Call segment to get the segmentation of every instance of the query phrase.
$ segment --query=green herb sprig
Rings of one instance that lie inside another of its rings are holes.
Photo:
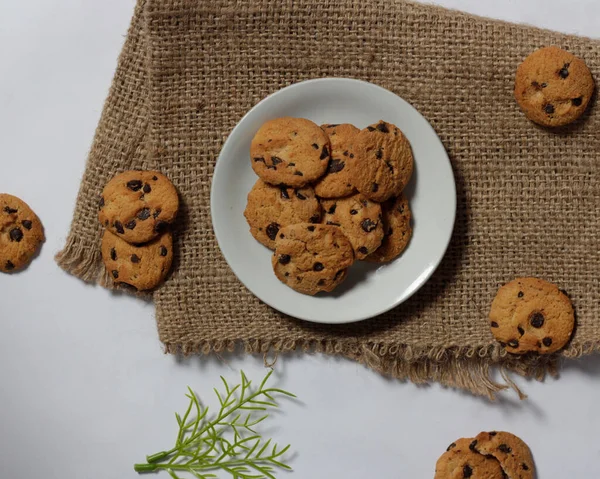
[[[255,430],[255,426],[269,417],[268,410],[279,407],[275,398],[280,395],[296,398],[294,394],[284,390],[266,386],[272,371],[267,374],[257,389],[251,387],[251,383],[242,370],[241,383],[232,387],[222,376],[224,391],[214,390],[220,404],[218,414],[212,418],[208,417],[208,407],[203,407],[196,395],[189,387],[186,397],[191,401],[183,417],[175,413],[179,429],[174,447],[166,451],[159,452],[146,457],[147,463],[135,464],[134,469],[139,473],[157,472],[165,469],[173,479],[182,479],[177,473],[185,471],[197,479],[209,479],[218,477],[213,473],[220,470],[228,473],[235,479],[275,479],[276,469],[291,470],[283,458],[291,446],[280,447],[270,439],[266,440]]]

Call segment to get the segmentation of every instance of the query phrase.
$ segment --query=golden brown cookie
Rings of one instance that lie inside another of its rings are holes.
[[[356,190],[352,184],[350,172],[350,168],[346,161],[350,155],[354,156],[349,150],[360,130],[351,124],[343,124],[339,125],[331,124],[327,124],[320,127],[328,134],[331,144],[331,158],[325,176],[318,180],[314,187],[317,195],[322,198],[338,198],[348,196],[354,193]]]
[[[406,248],[412,236],[411,217],[411,212],[408,201],[402,193],[399,197],[390,199],[381,205],[384,237],[380,247],[374,252],[365,258],[366,261],[379,263],[391,261],[400,255]]]
[[[25,202],[14,196],[7,194],[0,194],[0,271],[7,273],[17,271],[28,265],[45,239],[42,225],[38,217]]]
[[[269,121],[262,125],[252,140],[250,149],[251,163],[255,172],[263,181],[275,185],[285,184],[294,187],[301,187],[318,179],[325,174],[329,163],[330,155],[330,143],[327,134],[316,124],[306,119],[300,118],[285,117]]]
[[[505,479],[500,463],[494,457],[487,457],[478,453],[472,448],[473,438],[461,438],[451,444],[438,460],[436,466],[434,479]]]
[[[554,127],[560,126],[573,122],[585,112],[594,91],[594,81],[590,71],[584,62],[573,54],[554,46],[539,49],[527,57],[517,69],[514,92],[516,100],[527,117],[531,120],[543,126]]]
[[[251,234],[261,243],[271,249],[275,249],[275,239],[280,228],[297,223],[319,223],[321,219],[321,207],[315,195],[313,188],[309,186],[296,189],[284,186],[272,186],[259,179],[248,195],[248,201],[244,214],[250,227]]]
[[[350,241],[354,249],[356,259],[362,259],[375,251],[380,247],[384,235],[381,206],[377,203],[369,200],[359,194],[350,197],[328,200],[322,200],[324,215],[323,222],[328,225],[340,227],[345,235]]]
[[[491,432],[482,432],[476,436],[475,440],[472,445],[473,449],[483,455],[492,456],[497,459],[509,479],[533,479],[535,476],[535,468],[532,455],[528,446],[519,437],[507,432],[493,431]]]
[[[105,186],[100,201],[99,219],[102,225],[129,243],[136,244],[147,242],[165,232],[169,225],[175,220],[179,206],[179,199],[176,189],[167,177],[158,171],[138,171],[134,170],[121,173],[112,178]]]
[[[501,287],[492,303],[490,313],[490,327],[495,338],[511,353],[520,354],[533,351],[543,354],[548,354],[558,351],[570,340],[575,324],[574,311],[570,299],[556,285],[537,278],[518,278]]]
[[[165,279],[171,267],[173,255],[173,241],[171,232],[167,231],[160,236],[147,243],[139,245],[133,245],[107,230],[105,230],[102,240],[101,250],[104,263],[107,270],[116,284],[124,283],[141,290],[147,290],[155,288]]]
[[[339,228],[331,226],[302,223],[282,228],[277,236],[275,253],[272,258],[273,269],[278,279],[293,289],[304,294],[313,295],[322,291],[331,291],[345,279],[347,270],[352,264],[354,260],[352,245]]]
[[[359,192],[373,201],[382,202],[392,197],[398,196],[411,178],[413,170],[413,157],[410,144],[399,128],[392,124],[381,121],[379,123],[369,126],[361,131],[357,136],[350,152],[355,157],[349,157],[352,182]]]

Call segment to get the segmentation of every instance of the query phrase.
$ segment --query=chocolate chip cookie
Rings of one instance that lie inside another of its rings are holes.
[[[301,187],[318,179],[325,174],[329,164],[330,156],[330,143],[327,134],[316,124],[306,119],[285,117],[269,121],[262,125],[251,142],[250,153],[252,166],[255,172],[263,181],[275,185],[283,184],[294,187]]]
[[[175,220],[179,206],[179,199],[176,189],[167,177],[158,171],[127,171],[117,175],[108,182],[103,191],[99,206],[99,220],[103,226],[129,243],[136,244],[144,243],[164,233],[171,223]]]
[[[461,438],[449,445],[446,452],[437,460],[434,479],[506,479],[499,462],[493,457],[487,457],[473,450],[472,446],[473,442],[473,438]]]
[[[326,132],[329,137],[331,145],[331,157],[326,174],[314,186],[316,194],[322,198],[338,198],[348,196],[352,194],[356,191],[352,183],[349,166],[346,161],[351,155],[352,159],[355,155],[349,150],[360,130],[351,124],[325,124],[320,127]]]
[[[45,239],[42,225],[38,217],[25,202],[14,196],[7,194],[0,194],[0,271],[7,273],[13,272],[21,269],[28,265]]]
[[[366,261],[380,263],[391,261],[397,257],[405,250],[412,236],[411,217],[411,212],[408,201],[402,193],[399,197],[391,199],[381,204],[384,237],[380,247],[371,254],[366,257]]]
[[[491,456],[498,460],[503,470],[510,479],[533,479],[535,476],[535,469],[532,454],[527,444],[518,437],[508,432],[481,432],[475,439],[471,446],[475,450],[482,455]]]
[[[554,46],[538,49],[527,57],[517,69],[514,92],[516,100],[527,117],[531,120],[541,125],[551,127],[561,126],[573,122],[585,112],[594,91],[594,81],[590,71],[584,61],[571,53]]]
[[[340,227],[353,246],[356,259],[363,259],[378,249],[382,242],[384,235],[381,206],[377,203],[366,198],[360,194],[344,198],[322,201],[324,213],[324,224]]]
[[[410,179],[413,171],[413,156],[410,144],[399,128],[392,124],[381,121],[360,131],[356,138],[351,150],[354,157],[350,159],[352,182],[359,192],[369,199],[380,202],[399,195]]]
[[[304,294],[313,295],[322,291],[331,291],[345,279],[347,270],[352,264],[354,260],[352,245],[339,228],[331,226],[303,223],[288,226],[281,229],[276,240],[276,248],[272,260],[273,269],[278,279],[293,289]]]
[[[574,310],[570,300],[556,285],[537,278],[518,278],[501,287],[492,303],[489,317],[492,334],[510,353],[521,354],[532,351],[542,354],[548,354],[558,351],[570,340],[575,324]]]
[[[104,263],[107,270],[115,283],[124,283],[141,290],[150,290],[159,285],[166,277],[171,267],[173,255],[173,245],[172,234],[168,231],[147,243],[139,245],[133,245],[107,230],[105,230],[102,240],[101,250]]]
[[[291,224],[302,223],[319,223],[321,219],[321,207],[315,195],[313,188],[309,186],[297,188],[270,185],[259,179],[248,195],[247,205],[244,214],[250,227],[251,234],[261,243],[271,249],[275,249],[275,240],[280,229]]]

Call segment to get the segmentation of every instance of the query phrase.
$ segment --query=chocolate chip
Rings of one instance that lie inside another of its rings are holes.
[[[287,189],[288,188],[284,186],[280,186],[281,198],[289,200],[290,198]]]
[[[517,348],[519,347],[519,343],[518,340],[514,339],[510,339],[512,340],[508,341],[508,346],[510,346],[512,348]]]
[[[500,444],[498,447],[498,450],[503,453],[508,454],[512,452],[512,450],[508,445],[504,444]]]
[[[268,225],[266,229],[266,233],[269,238],[270,239],[274,241],[275,240],[280,227],[278,223],[272,223]]]
[[[355,215],[359,212],[357,210],[353,209],[351,209],[350,212],[351,215]]]
[[[155,219],[161,214],[162,210],[159,208],[157,208],[153,214],[153,218]]]
[[[340,125],[338,124],[328,124],[327,123],[326,128],[334,128]]]
[[[132,180],[128,182],[127,181],[127,186],[130,190],[135,191],[137,191],[141,189],[142,187],[142,181],[140,180]]]
[[[496,431],[492,431],[488,433],[491,437],[493,437],[497,435],[497,432]]]
[[[307,227],[307,230],[313,232],[315,231],[315,226],[311,226]]]
[[[341,224],[336,222],[331,221],[327,221],[326,224],[327,225],[335,226],[337,227],[341,227]]]
[[[559,70],[558,74],[562,79],[566,79],[569,75],[569,71],[568,69],[570,65],[569,63],[566,63],[561,70]]]
[[[117,254],[115,248],[111,248],[110,255],[111,259],[114,261],[118,260],[117,259]]]
[[[383,133],[389,133],[389,130],[387,125],[385,122],[381,122],[377,125],[376,129]]]
[[[317,150],[319,149],[319,145],[315,143],[314,144],[313,142],[312,147]]]
[[[145,184],[143,188],[143,192],[146,194],[150,193],[151,191],[151,186],[149,184]]]
[[[544,345],[544,346],[549,347],[552,345],[552,338],[548,337],[544,337],[542,341]]]
[[[14,209],[9,207],[10,206],[6,206],[5,205],[4,210],[7,214],[14,214],[18,212],[18,209]]]
[[[266,165],[267,170],[268,169],[272,169],[275,170],[277,169],[276,166],[270,165]]]
[[[525,331],[524,330],[521,326],[517,326],[519,327],[517,328],[520,335],[521,336],[523,336]]]
[[[136,227],[136,221],[134,220],[132,220],[125,224],[125,228],[132,230]]]
[[[140,258],[135,254],[132,254],[130,259],[132,263],[138,263],[140,262]]]
[[[376,183],[373,183],[371,188],[372,192],[377,192],[379,187],[380,186]]]
[[[297,190],[295,192],[296,197],[300,200],[306,200],[306,196],[305,196]]]
[[[351,152],[349,156],[351,159],[354,158],[354,154],[352,153]]]
[[[288,264],[291,260],[291,256],[287,254],[283,254],[279,256],[278,262],[283,265],[284,265]]]
[[[333,204],[328,210],[327,213],[330,214],[334,214],[336,210],[337,206],[337,204]]]
[[[114,227],[117,232],[117,233],[122,234],[124,233],[124,231],[122,223],[118,221],[115,221],[114,223]]]
[[[454,443],[452,443],[447,447],[446,451],[450,451],[452,448],[456,447],[456,443],[452,442]]]
[[[321,155],[320,156],[320,160],[323,160],[329,157],[329,152],[325,144],[322,149]]]
[[[532,87],[533,87],[537,90],[541,89],[541,85],[536,81],[534,81],[531,83]]]
[[[328,169],[328,173],[336,173],[343,170],[345,166],[345,162],[342,160],[337,159],[333,159],[329,161]]]
[[[540,312],[536,312],[530,316],[530,322],[531,326],[537,328],[541,328],[543,325],[545,321],[544,315]]]
[[[499,326],[497,322],[493,321],[490,324],[491,327],[494,328],[498,328]]]
[[[376,156],[377,159],[382,159],[383,155],[383,151],[382,148],[379,148],[376,152],[375,156]]]
[[[112,270],[112,275],[114,279],[117,279],[119,276],[119,274],[117,270]]]
[[[521,291],[518,292],[518,297],[521,298],[524,296],[524,293]]]
[[[282,233],[278,236],[282,239],[286,238],[284,237],[286,236]]]
[[[369,126],[368,125],[367,130],[371,132],[375,131],[375,128],[371,126]]]
[[[284,276],[287,277],[289,277],[290,272],[289,274],[289,272],[285,272]]]
[[[9,260],[7,262],[6,260],[5,269],[8,270],[13,270],[15,267],[13,263]]]
[[[274,166],[283,162],[283,160],[276,156],[272,156],[271,159],[273,166]]]
[[[21,229],[17,227],[14,228],[9,231],[9,236],[11,240],[12,241],[19,242],[21,241],[23,237],[23,233]]]
[[[470,465],[466,464],[463,468],[463,478],[470,478],[472,475],[473,471]]]
[[[338,280],[340,276],[342,276],[345,272],[345,270],[339,270],[338,272],[337,270],[335,277],[334,276],[334,281]]]
[[[32,226],[32,221],[28,220],[23,220],[22,223],[23,227],[27,229],[27,230],[31,230]]]
[[[303,173],[299,171],[297,171],[293,173],[295,174],[293,175],[299,176],[303,176]]]
[[[143,220],[142,221],[147,219],[150,217],[151,213],[149,208],[144,208],[138,212],[136,216],[139,220]]]
[[[324,279],[320,279],[317,284],[319,286],[323,286],[325,284],[325,280]]]
[[[154,231],[159,234],[160,234],[164,233],[167,229],[168,225],[168,223],[164,221],[158,221],[155,226]]]
[[[98,205],[99,209],[101,209],[105,206],[105,202],[104,197],[100,197],[99,203]]]
[[[324,265],[322,263],[318,262],[313,265],[313,270],[317,272],[319,272],[323,270],[324,269]]]
[[[476,447],[478,441],[476,440],[474,440],[470,443],[469,448],[470,450],[474,452],[477,452],[475,448],[475,445]]]
[[[395,172],[394,171],[394,168],[390,161],[387,161],[385,162],[387,166],[391,173]]]
[[[166,247],[162,245],[160,246],[159,252],[160,256],[165,257],[167,256],[168,251]]]
[[[309,220],[310,223],[319,223],[320,219],[320,215],[319,214],[315,214],[311,216]]]
[[[358,250],[360,253],[365,255],[368,254],[368,250],[367,247],[363,246],[362,246],[358,248]]]
[[[157,181],[158,179],[158,177],[157,176],[153,176],[152,179],[152,180]]]
[[[544,111],[548,114],[550,115],[554,113],[555,111],[555,109],[553,105],[551,104],[546,104],[544,107]]]
[[[582,97],[578,97],[571,100],[573,105],[577,107],[581,106],[582,105],[583,99]]]
[[[291,162],[287,164],[287,167],[294,167],[295,165],[295,163],[293,162]]]
[[[372,221],[371,219],[367,218],[361,222],[361,227],[364,231],[368,233],[374,230],[378,225],[378,223]]]
[[[252,159],[256,162],[261,162],[265,163],[265,161],[264,157],[255,157]]]
[[[547,83],[542,83],[541,86],[542,88],[546,88],[547,87]]]
[[[349,153],[347,150],[343,152],[343,156],[344,156],[348,157]]]
[[[522,463],[521,466],[523,470],[529,470],[529,468],[527,464],[526,463]]]

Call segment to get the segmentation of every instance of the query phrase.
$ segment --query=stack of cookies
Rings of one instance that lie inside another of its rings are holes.
[[[164,280],[170,269],[173,256],[173,238],[170,228],[178,213],[179,199],[175,187],[165,175],[156,171],[126,171],[116,176],[105,185],[99,206],[99,220],[105,228],[101,248],[103,260],[107,270],[115,283],[127,284],[139,290],[153,289]]]
[[[412,235],[410,207],[402,192],[412,176],[413,158],[410,144],[399,128],[383,121],[361,130],[350,124],[330,124],[319,126],[307,119],[286,117],[269,121],[262,126],[253,139],[250,152],[252,167],[259,178],[249,194],[245,215],[254,238],[274,251],[272,262],[275,274],[284,283],[299,292],[312,295],[322,291],[331,291],[345,279],[349,267],[357,260],[381,263],[393,260],[405,249]]]

